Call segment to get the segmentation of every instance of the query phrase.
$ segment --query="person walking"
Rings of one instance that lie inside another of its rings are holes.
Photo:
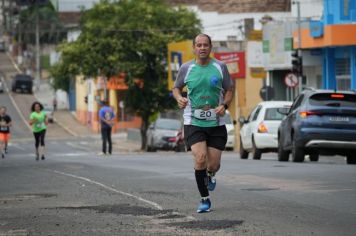
[[[43,106],[39,101],[38,103],[37,101],[32,104],[31,109],[30,120],[29,122],[32,127],[32,129],[34,136],[35,139],[36,157],[37,162],[41,156],[41,160],[45,160],[45,139],[46,131],[48,123],[48,119],[44,111],[43,110]]]
[[[99,155],[106,155],[107,153],[111,155],[112,153],[112,140],[111,136],[112,132],[112,128],[114,124],[114,120],[115,116],[113,109],[109,106],[107,101],[102,101],[101,103],[102,107],[99,111],[99,116],[101,129],[102,143],[102,151]],[[108,150],[107,149],[107,143],[108,145]]]
[[[8,143],[10,139],[10,127],[12,126],[12,122],[11,117],[7,114],[6,113],[6,108],[7,107],[3,106],[1,107],[0,108],[0,150],[2,159],[6,158],[5,157],[5,153],[6,155],[8,151]]]
[[[197,211],[198,213],[209,212],[211,208],[211,201],[209,195],[209,191],[214,191],[216,184],[215,174],[220,168],[221,156],[227,141],[227,133],[223,117],[233,97],[233,85],[226,65],[222,62],[210,57],[210,53],[212,48],[211,37],[205,34],[198,34],[193,41],[193,48],[195,55],[195,59],[183,64],[179,69],[173,90],[173,95],[178,104],[179,108],[184,108],[183,119],[184,117],[184,135],[187,149],[192,151],[194,157],[195,163],[194,167],[195,171],[195,177],[197,185],[201,198]],[[183,88],[187,87],[187,97],[182,96]]]
[[[56,97],[54,97],[52,103],[53,101],[53,111],[55,112],[57,109],[57,101]]]

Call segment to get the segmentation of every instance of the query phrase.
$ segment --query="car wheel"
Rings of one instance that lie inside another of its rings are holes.
[[[319,158],[319,154],[317,153],[313,153],[315,154],[311,154],[310,153],[309,158],[311,162],[318,162]]]
[[[282,144],[281,140],[280,139],[282,138],[279,138],[278,143],[278,161],[283,162],[288,162],[289,160],[289,151],[284,150]]]
[[[248,159],[248,157],[249,153],[243,148],[243,143],[242,145],[241,136],[240,138],[240,149],[239,151],[241,160],[242,159]]]
[[[305,154],[304,149],[300,147],[297,146],[296,140],[296,136],[294,133],[293,137],[292,146],[292,158],[293,162],[304,162]]]
[[[252,151],[253,159],[256,160],[260,160],[261,158],[262,152],[261,150],[257,148],[253,137],[252,140],[252,144],[253,148]]]
[[[347,164],[356,164],[356,158],[355,157],[351,155],[347,155],[346,158]]]

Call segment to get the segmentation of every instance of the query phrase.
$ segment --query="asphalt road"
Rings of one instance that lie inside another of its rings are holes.
[[[28,108],[30,103],[35,99],[32,95],[14,94],[0,94],[0,104],[7,106],[15,124],[12,128],[12,139],[7,157],[0,161],[0,236],[7,235],[249,235],[253,236],[258,235],[323,235],[350,236],[356,234],[356,165],[346,165],[343,157],[321,157],[319,163],[278,163],[275,153],[263,155],[262,160],[240,160],[235,152],[224,152],[221,171],[217,175],[218,186],[211,196],[213,205],[212,212],[205,214],[195,213],[199,199],[193,172],[193,162],[189,153],[160,152],[154,153],[118,153],[111,156],[101,157],[95,155],[99,148],[90,137],[81,139],[72,137],[56,124],[50,126],[46,144],[47,150],[47,160],[35,162],[34,148],[32,134],[13,105],[14,100],[21,111]],[[0,55],[0,70],[8,76],[16,71],[3,61],[8,59],[4,55]]]
[[[217,174],[218,187],[211,195],[213,206],[212,212],[205,214],[195,213],[199,198],[192,167],[193,163],[189,153],[160,152],[154,153],[119,154],[99,158],[91,148],[90,140],[69,139],[65,140],[52,140],[47,141],[48,152],[46,161],[35,162],[32,142],[24,141],[13,142],[10,148],[10,153],[6,159],[0,161],[0,235],[14,233],[18,235],[284,235],[356,235],[356,175],[355,166],[346,165],[342,157],[322,157],[319,163],[278,163],[274,154],[264,155],[263,160],[240,160],[235,152],[224,152],[221,171]]]
[[[12,139],[21,140],[27,139],[25,140],[33,139],[33,135],[29,126],[27,122],[28,122],[31,111],[31,106],[34,101],[37,101],[37,98],[32,94],[25,94],[21,93],[11,92],[11,77],[20,72],[16,69],[8,56],[4,53],[0,53],[0,77],[2,77],[6,84],[6,91],[4,93],[0,93],[0,106],[7,106],[7,112],[11,117],[13,121],[13,126],[11,127]],[[72,136],[69,133],[57,124],[54,123],[49,125],[46,136],[50,138],[67,138]]]

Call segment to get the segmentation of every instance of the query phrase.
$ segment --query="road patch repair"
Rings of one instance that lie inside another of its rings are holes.
[[[109,213],[117,215],[149,216],[154,216],[159,221],[155,222],[169,227],[178,227],[182,229],[186,229],[205,230],[210,231],[221,230],[238,226],[243,224],[244,220],[198,220],[190,218],[178,213],[173,210],[161,210],[145,207],[135,205],[125,204],[120,204],[116,205],[108,205],[90,206],[68,207],[64,207],[48,208],[46,209],[65,210],[86,210],[95,211],[100,214],[101,213]]]
[[[5,204],[13,202],[20,202],[28,200],[38,199],[41,198],[47,198],[56,197],[57,195],[58,194],[44,193],[34,193],[28,194],[18,194],[1,197],[0,198],[0,204]]]

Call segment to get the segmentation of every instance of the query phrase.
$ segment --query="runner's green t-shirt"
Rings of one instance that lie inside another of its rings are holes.
[[[193,60],[183,64],[179,70],[174,86],[177,88],[187,87],[188,104],[184,110],[184,125],[193,125],[201,127],[211,127],[224,125],[224,121],[220,116],[215,113],[215,108],[223,103],[223,97],[225,92],[232,87],[232,82],[226,65],[222,62],[212,58],[208,64],[203,66],[198,64]]]
[[[46,118],[46,114],[42,111],[40,112],[32,112],[30,116],[31,121],[32,120],[36,120],[32,125],[32,130],[34,133],[41,132],[41,131],[46,129],[47,127],[45,123]]]

